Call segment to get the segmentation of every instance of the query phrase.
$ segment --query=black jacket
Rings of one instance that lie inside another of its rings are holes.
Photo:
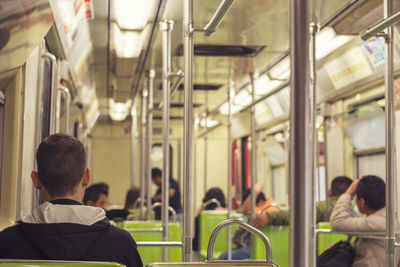
[[[56,223],[38,224],[21,222],[0,232],[0,259],[66,260],[83,261],[101,261],[116,262],[127,265],[129,267],[143,267],[142,262],[137,250],[136,244],[130,234],[126,231],[110,225],[106,218],[91,225],[86,225],[71,223]]]

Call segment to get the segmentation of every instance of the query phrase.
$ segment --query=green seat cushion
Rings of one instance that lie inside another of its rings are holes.
[[[199,237],[199,251],[201,256],[205,258],[207,257],[207,249],[209,240],[212,232],[218,224],[228,219],[228,214],[227,210],[206,210],[201,212],[200,216]],[[227,228],[223,228],[219,233],[216,239],[214,246],[214,259],[217,259],[222,252],[227,251],[227,243],[228,235]],[[232,215],[232,219],[240,219],[242,215],[234,213]],[[232,238],[237,227],[235,224],[232,228]]]
[[[319,233],[317,239],[317,243],[318,255],[321,255],[329,246],[342,240],[347,240],[347,236],[342,234],[333,234]],[[321,222],[317,224],[317,229],[331,229],[330,224],[329,222]]]
[[[273,261],[281,267],[285,267],[289,266],[289,225],[268,225],[260,230],[269,238],[271,244],[272,250]],[[266,250],[265,246],[263,242],[259,237],[255,237],[254,242],[254,259],[259,260],[265,260],[266,256]]]
[[[138,251],[142,259],[144,266],[152,262],[162,262],[162,247],[146,247],[138,246]],[[123,227],[125,229],[139,229],[158,228],[162,227],[162,221],[125,221]],[[162,232],[131,232],[132,237],[134,238],[136,242],[145,241],[162,241]],[[181,228],[179,222],[169,222],[168,241],[181,241]],[[182,258],[182,251],[181,247],[168,247],[168,262],[180,262]]]
[[[122,267],[126,266],[118,263],[108,262],[75,262],[65,261],[67,262],[59,261],[40,261],[18,260],[6,260],[4,261],[0,260],[0,266],[5,267],[66,267],[70,266],[75,267]]]

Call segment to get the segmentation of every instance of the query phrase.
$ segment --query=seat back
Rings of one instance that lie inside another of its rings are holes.
[[[270,240],[271,246],[273,249],[273,261],[282,267],[286,267],[289,266],[289,225],[268,225],[261,229],[261,230],[268,238]],[[265,247],[263,243],[260,238],[255,238],[254,243],[255,248],[254,250],[255,256],[254,254],[254,259],[259,260],[265,259],[266,256]]]
[[[138,246],[138,251],[142,259],[144,266],[151,262],[162,261],[162,247],[144,247]],[[162,228],[162,221],[125,221],[123,227],[126,230],[133,229],[137,229]],[[162,232],[160,231],[158,232],[129,232],[132,236],[137,242],[144,241],[162,241]],[[169,222],[168,241],[181,241],[181,228],[179,222]],[[181,247],[168,247],[168,262],[180,262],[182,257],[182,251]]]
[[[347,236],[342,234],[334,234],[318,233],[317,240],[317,254],[318,256],[322,254],[329,246],[342,240],[347,240]],[[317,224],[317,229],[331,229],[330,224],[329,222],[321,222]]]
[[[206,210],[202,211],[200,215],[199,248],[200,255],[206,259],[207,254],[207,250],[208,242],[210,238],[212,232],[216,226],[220,223],[228,219],[228,214],[227,210]],[[216,240],[214,247],[214,258],[217,259],[222,252],[227,251],[227,241],[228,235],[227,229],[223,229],[219,234]],[[232,238],[237,227],[235,224],[232,228]],[[238,218],[242,215],[236,214],[232,214],[232,218]]]
[[[74,261],[45,261],[39,260],[41,261],[35,260],[13,260],[9,259],[11,260],[0,260],[0,266],[3,267],[69,267],[67,266],[76,267],[125,267],[125,265],[119,264],[120,263],[109,262],[104,262]]]

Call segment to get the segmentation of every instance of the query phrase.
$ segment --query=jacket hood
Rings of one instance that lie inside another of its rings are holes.
[[[38,250],[39,254],[42,254],[43,258],[65,260],[63,259],[78,260],[82,259],[87,251],[96,240],[100,232],[110,226],[109,221],[105,218],[105,213],[102,209],[80,205],[57,205],[47,202],[45,202],[29,216],[25,217],[19,222],[19,226],[28,239]]]

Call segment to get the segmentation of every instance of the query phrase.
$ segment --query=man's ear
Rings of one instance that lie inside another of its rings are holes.
[[[363,198],[359,198],[358,201],[358,205],[360,210],[363,211],[364,211],[366,206],[365,199]]]
[[[333,197],[333,195],[331,189],[328,189],[328,197]]]
[[[88,186],[90,182],[91,172],[89,168],[85,168],[84,171],[82,179],[82,186],[86,187]]]
[[[38,174],[38,172],[36,171],[32,171],[31,173],[31,177],[33,184],[36,189],[41,189],[42,187],[42,186],[39,179]]]

